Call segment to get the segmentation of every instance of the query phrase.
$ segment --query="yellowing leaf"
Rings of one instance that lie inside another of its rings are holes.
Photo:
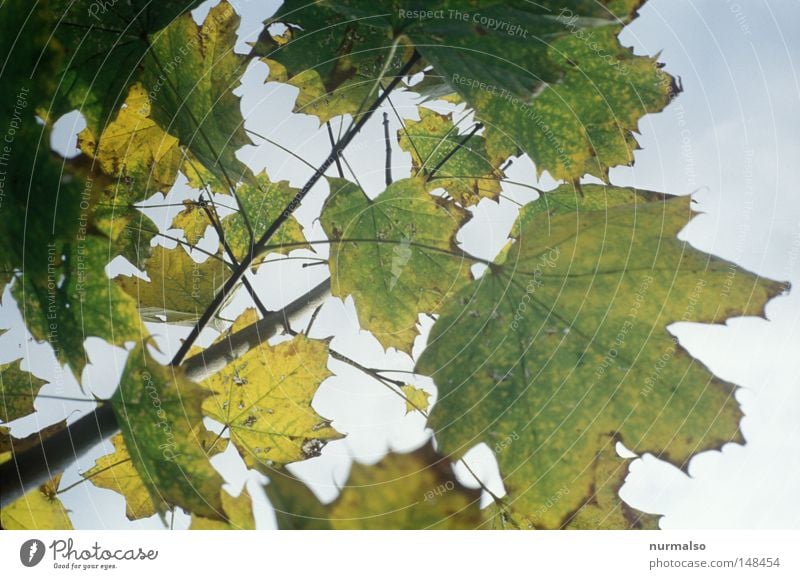
[[[440,398],[429,420],[443,452],[457,456],[481,441],[495,449],[511,504],[537,528],[557,528],[570,524],[572,513],[588,504],[603,504],[604,514],[592,514],[590,520],[620,526],[624,522],[603,484],[608,462],[597,457],[609,454],[606,436],[612,432],[635,453],[650,452],[683,467],[695,453],[741,440],[739,421],[741,414],[731,386],[719,380],[683,350],[665,328],[675,322],[720,323],[736,315],[762,315],[765,302],[784,289],[782,284],[762,279],[727,262],[699,252],[675,237],[693,216],[689,199],[601,186],[584,187],[584,197],[565,185],[527,207],[513,241],[498,264],[448,302],[433,328],[416,370],[434,378]]]
[[[208,216],[204,209],[199,202],[191,201],[185,201],[183,210],[176,215],[171,225],[171,229],[179,229],[183,231],[187,242],[192,245],[197,245],[200,240],[204,237],[207,228],[211,227]]]
[[[237,196],[253,230],[255,240],[259,239],[267,229],[282,213],[298,191],[289,185],[288,181],[272,182],[265,172],[256,177],[254,184],[243,183],[237,190]],[[238,259],[242,259],[250,250],[252,241],[241,211],[227,216],[221,221],[226,239]],[[293,217],[289,217],[270,239],[270,246],[289,244],[286,248],[276,247],[270,250],[276,253],[288,254],[292,250],[308,247],[299,222]]]
[[[328,237],[337,242],[331,246],[330,259],[332,295],[343,298],[353,295],[361,326],[372,332],[382,345],[410,353],[418,332],[416,325],[420,313],[435,313],[471,278],[469,261],[462,257],[455,240],[456,233],[469,217],[465,211],[454,204],[429,195],[421,178],[397,181],[371,202],[356,185],[332,178],[332,194],[322,213],[321,222]]]
[[[678,91],[673,78],[660,69],[655,59],[634,55],[632,49],[623,47],[617,37],[623,27],[609,24],[603,27],[573,26],[568,19],[563,19],[561,25],[567,33],[548,45],[548,58],[563,70],[563,77],[557,82],[549,84],[529,103],[522,99],[500,98],[488,91],[462,86],[457,88],[487,124],[487,148],[502,150],[510,140],[531,156],[539,172],[548,171],[554,178],[569,180],[588,174],[607,180],[609,167],[632,164],[634,151],[639,148],[635,137],[640,119],[647,114],[661,111]]]
[[[230,273],[226,265],[218,260],[211,258],[202,263],[197,262],[180,247],[169,249],[159,246],[154,249],[152,255],[146,262],[146,272],[151,281],[135,277],[122,276],[116,279],[122,289],[138,301],[140,314],[144,320],[152,322],[164,321],[172,323],[194,323],[199,317],[224,283]]]
[[[0,420],[7,423],[34,412],[34,401],[40,390],[47,382],[35,376],[30,372],[21,369],[22,359],[0,366]]]
[[[155,514],[158,510],[143,480],[134,466],[125,444],[123,434],[116,434],[111,441],[115,449],[113,453],[98,458],[92,468],[81,474],[84,478],[91,481],[95,486],[112,490],[124,496],[126,503],[126,515],[129,520],[135,520],[149,517]]]
[[[73,527],[66,510],[58,497],[56,493],[60,480],[60,474],[37,489],[29,492],[19,499],[9,505],[3,507],[0,513],[0,523],[5,530],[72,530]]]
[[[95,158],[101,170],[108,175],[119,178],[124,178],[136,181],[142,197],[147,196],[145,192],[167,191],[174,183],[183,161],[184,156],[178,145],[178,140],[168,134],[150,118],[151,104],[146,90],[140,82],[131,86],[124,104],[120,109],[114,121],[107,123],[98,140],[88,127],[78,135],[78,147],[86,154]]]
[[[599,529],[641,529],[658,530],[658,516],[646,514],[636,511],[623,502],[619,496],[619,491],[623,484],[628,473],[628,461],[619,457],[616,453],[613,439],[605,435],[598,443],[599,449],[592,464],[592,472],[594,479],[591,493],[580,507],[565,520],[564,528],[592,530]]]
[[[409,454],[390,453],[376,465],[354,464],[347,482],[338,498],[329,505],[321,505],[304,484],[285,471],[271,473],[267,493],[276,511],[280,529],[438,529],[476,529],[482,522],[479,506],[480,491],[466,488],[457,481],[447,459],[439,456],[429,444]]]
[[[221,491],[221,500],[227,521],[222,521],[196,516],[192,516],[190,530],[251,530],[255,529],[255,522],[252,507],[252,500],[246,488],[244,488],[238,497],[233,497],[225,491]]]
[[[164,367],[153,360],[142,344],[130,352],[118,389],[110,400],[133,464],[146,487],[155,506],[164,514],[168,505],[177,505],[195,514],[210,518],[223,519],[220,491],[223,480],[212,466],[200,440],[205,431],[202,422],[201,406],[208,392],[185,378],[179,369]]]
[[[452,121],[452,115],[441,115],[426,108],[419,108],[421,121],[406,121],[404,130],[398,131],[398,139],[400,147],[412,155],[412,168],[418,172],[421,168],[424,174],[429,173],[443,161],[432,180],[428,182],[429,191],[441,187],[464,206],[476,205],[482,198],[497,199],[501,189],[500,181],[503,177],[502,171],[490,162],[483,137],[475,134],[464,145],[460,144],[464,137]],[[462,124],[460,130],[468,129],[470,126]],[[448,160],[444,159],[454,151]]]
[[[423,390],[412,385],[402,385],[401,390],[406,397],[406,414],[416,411],[421,412],[426,412],[429,407],[429,402],[430,394]]]
[[[341,438],[341,434],[330,426],[330,422],[319,415],[312,407],[312,400],[321,382],[333,374],[327,369],[328,345],[326,341],[312,340],[299,334],[291,340],[274,346],[263,344],[230,363],[226,368],[205,380],[204,385],[215,393],[202,406],[208,416],[227,426],[233,442],[249,467],[253,468],[259,465],[285,464],[318,456],[327,442]]]

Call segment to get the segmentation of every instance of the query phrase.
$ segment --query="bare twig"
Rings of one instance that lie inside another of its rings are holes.
[[[439,162],[430,172],[426,177],[426,181],[430,181],[435,175],[438,170],[460,149],[474,136],[477,131],[481,129],[483,125],[481,123],[477,123],[468,134],[464,136],[454,148],[442,159]]]
[[[384,112],[383,115],[383,121],[385,145],[385,183],[387,187],[392,184],[392,149],[389,131],[389,120],[388,113]]]
[[[292,214],[308,193],[335,161],[338,156],[360,131],[372,115],[381,105],[387,96],[400,82],[403,77],[409,72],[419,59],[419,54],[415,53],[398,73],[384,92],[377,98],[373,104],[333,148],[330,154],[315,172],[306,184],[289,203],[277,219],[270,225],[262,236],[243,259],[239,267],[234,271],[206,309],[176,353],[172,361],[172,365],[176,366],[180,364],[200,334],[228,297],[246,272],[253,260],[260,255],[274,234]]]

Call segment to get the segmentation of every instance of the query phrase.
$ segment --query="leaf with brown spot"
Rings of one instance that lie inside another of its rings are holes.
[[[204,402],[203,409],[206,415],[224,425],[230,433],[231,439],[248,466],[252,468],[285,464],[318,456],[322,449],[329,441],[343,437],[329,423],[312,408],[312,400],[320,384],[332,374],[327,368],[328,354],[328,341],[310,339],[301,334],[288,341],[272,346],[264,343],[252,349],[202,383],[215,393]]]

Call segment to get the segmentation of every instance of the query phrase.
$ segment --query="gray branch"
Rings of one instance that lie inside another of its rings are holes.
[[[182,365],[188,378],[193,381],[198,382],[218,372],[228,364],[271,338],[281,329],[307,314],[312,313],[317,306],[323,303],[330,294],[330,278],[321,283],[280,310],[210,346],[198,354],[186,360]]]
[[[105,439],[119,431],[119,426],[110,403],[104,401],[92,412],[26,450],[15,454],[12,458],[0,466],[0,505],[5,506],[46,482]],[[200,381],[219,371],[232,361],[268,340],[284,327],[311,312],[330,295],[330,279],[327,279],[283,308],[212,345],[199,354],[187,359],[182,365],[191,381]]]

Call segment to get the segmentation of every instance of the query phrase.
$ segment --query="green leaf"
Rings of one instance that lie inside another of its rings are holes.
[[[354,51],[345,41],[351,36],[384,38],[384,47],[393,39],[404,45],[403,58],[410,54],[407,44],[413,45],[451,92],[457,92],[476,112],[477,118],[486,124],[486,147],[493,166],[521,149],[532,157],[539,172],[548,171],[554,178],[574,180],[588,173],[605,179],[609,167],[631,163],[637,145],[633,136],[643,115],[662,110],[677,90],[673,79],[659,68],[654,59],[637,56],[616,39],[624,24],[633,18],[642,0],[620,0],[609,4],[570,0],[488,2],[477,5],[472,0],[438,0],[430,2],[394,1],[385,7],[368,0],[332,1],[325,5],[340,14],[322,19],[319,8],[308,8],[301,0],[286,1],[274,20],[294,26],[283,45],[277,41],[272,58],[298,72],[317,67],[329,91],[342,84],[342,72],[318,64],[330,62],[309,46],[311,38],[318,46],[347,48],[342,53],[357,52],[359,60],[372,58],[374,68],[384,53],[379,50]],[[433,17],[417,18],[413,11],[431,11]],[[369,69],[369,60],[360,65]],[[286,56],[294,48],[293,59]]]
[[[580,507],[565,519],[565,528],[589,530],[602,529],[639,529],[658,530],[658,516],[646,514],[636,511],[619,499],[619,491],[623,484],[628,473],[628,461],[616,455],[614,438],[606,437],[603,441],[597,441],[599,450],[595,456],[591,468],[593,478],[592,491]]]
[[[145,214],[133,205],[139,196],[133,188],[121,183],[102,189],[95,202],[92,218],[94,228],[111,241],[109,249],[110,255],[119,255],[125,258],[138,268],[143,269],[153,250],[151,243],[158,231],[158,226]]]
[[[79,228],[81,193],[84,183],[63,174],[63,166],[50,151],[50,126],[37,123],[36,114],[47,116],[38,106],[47,103],[57,84],[57,71],[63,59],[63,50],[49,38],[55,16],[50,11],[21,0],[10,0],[0,5],[0,50],[5,56],[0,76],[3,89],[0,99],[0,117],[3,121],[4,139],[0,146],[0,218],[3,224],[0,230],[0,293],[13,276],[14,272],[22,271],[35,284],[47,285],[48,251],[52,244],[61,252],[64,244],[72,241]]]
[[[416,324],[420,313],[437,313],[457,290],[471,279],[470,263],[457,246],[455,239],[456,233],[469,218],[469,214],[453,203],[428,194],[421,177],[396,181],[374,200],[370,200],[356,185],[340,180],[331,179],[332,194],[322,212],[321,222],[327,236],[336,243],[331,247],[330,260],[332,295],[343,298],[353,295],[361,327],[372,332],[385,349],[391,347],[410,353],[414,340],[419,333]]]
[[[98,135],[121,103],[129,86],[136,82],[140,75],[142,62],[148,52],[153,34],[169,24],[183,13],[191,10],[199,4],[200,0],[162,0],[156,4],[149,0],[131,0],[123,2],[98,2],[94,0],[54,0],[44,12],[50,12],[60,20],[45,32],[53,32],[66,53],[65,64],[51,112],[57,117],[76,108],[82,112],[91,131]]]
[[[299,113],[317,116],[323,123],[336,116],[347,114],[355,115],[366,109],[377,94],[377,78],[386,66],[386,76],[397,72],[411,53],[402,47],[392,52],[393,41],[389,31],[362,25],[338,13],[322,3],[306,3],[290,1],[284,3],[275,15],[266,22],[267,26],[254,47],[253,54],[263,57],[270,69],[268,81],[287,83],[299,89],[294,110]],[[276,33],[273,27],[284,23],[287,27],[284,32]]]
[[[145,269],[150,281],[133,276],[121,276],[115,280],[126,293],[137,300],[142,318],[149,322],[166,322],[180,324],[193,324],[201,315],[224,283],[230,273],[225,263],[210,257],[201,263],[195,261],[180,246],[170,250],[158,245],[147,260]]]
[[[0,407],[0,420],[7,423],[34,412],[34,401],[40,390],[47,382],[35,376],[30,372],[21,369],[22,359],[0,365],[0,400],[2,400],[2,407]]]
[[[251,143],[245,132],[239,98],[231,92],[238,86],[247,61],[244,56],[234,53],[232,48],[236,41],[240,19],[228,2],[224,0],[211,9],[202,25],[197,26],[189,13],[180,16],[153,36],[152,46],[145,59],[143,83],[151,96],[153,120],[172,134],[208,169],[216,175],[217,185],[227,191],[239,181],[250,178],[249,171],[235,156],[237,149]]]
[[[742,440],[739,426],[740,412],[732,386],[718,379],[684,351],[666,329],[673,322],[720,323],[735,315],[762,315],[765,303],[784,289],[782,284],[765,280],[720,259],[699,252],[675,237],[693,216],[689,199],[618,188],[584,187],[584,197],[565,185],[527,207],[515,239],[488,272],[449,301],[430,333],[428,346],[418,361],[417,372],[432,376],[440,392],[429,421],[444,452],[458,457],[480,441],[495,449],[505,484],[516,511],[527,517],[535,527],[558,528],[568,523],[570,515],[597,491],[595,462],[610,432],[636,453],[650,452],[683,467],[695,453]],[[569,492],[551,508],[543,510],[566,486]]]
[[[19,499],[4,507],[0,513],[0,523],[5,530],[72,530],[73,527],[66,510],[57,495],[57,489],[62,475],[58,475],[37,489],[29,492]]]
[[[271,182],[266,173],[262,173],[255,178],[254,184],[243,183],[237,190],[237,196],[253,230],[256,242],[274,221],[279,217],[298,192],[296,188],[289,186],[289,181]],[[252,241],[241,211],[227,216],[221,222],[227,241],[238,259],[242,259],[250,250]],[[293,217],[289,217],[270,239],[270,246],[290,244],[290,247],[271,249],[276,253],[286,254],[295,249],[309,248],[299,222]]]
[[[479,118],[487,122],[487,149],[504,157],[511,140],[534,160],[539,174],[547,170],[555,179],[574,180],[588,173],[607,181],[609,167],[632,164],[638,144],[634,136],[639,127],[639,122],[646,114],[661,112],[678,91],[673,78],[661,70],[656,59],[634,55],[633,50],[622,46],[617,38],[622,27],[609,24],[602,28],[580,27],[577,31],[552,42],[549,48],[549,57],[563,69],[563,77],[559,82],[550,84],[530,102],[499,97],[483,88],[463,88],[459,91],[476,110]]]
[[[255,522],[252,507],[252,500],[247,490],[244,488],[238,497],[233,497],[225,491],[221,491],[221,500],[227,521],[221,521],[192,515],[190,530],[251,530],[255,529]]]
[[[179,369],[162,366],[153,360],[145,346],[139,345],[130,353],[118,389],[110,400],[134,467],[145,484],[153,502],[163,514],[169,505],[179,506],[192,513],[209,518],[220,519],[224,518],[219,492],[224,481],[212,466],[200,440],[204,432],[201,407],[209,392],[186,379]]]
[[[330,518],[329,506],[321,504],[316,496],[307,486],[288,471],[284,469],[270,472],[270,481],[266,489],[267,495],[273,507],[279,530],[332,530],[334,527]]]
[[[114,345],[122,346],[125,342],[138,339],[141,334],[141,323],[134,301],[117,287],[104,273],[110,258],[108,241],[94,236],[84,236],[79,233],[75,242],[64,247],[63,260],[56,247],[50,245],[47,263],[51,271],[45,279],[40,281],[23,273],[13,287],[12,292],[22,312],[31,334],[39,342],[48,342],[53,348],[59,361],[68,365],[79,379],[88,360],[83,345],[85,339],[92,336],[101,338]]]
[[[481,514],[479,508],[480,491],[466,488],[457,481],[447,460],[437,454],[430,444],[409,454],[390,453],[376,465],[354,464],[347,482],[339,497],[329,505],[322,505],[304,484],[285,471],[271,473],[267,493],[276,511],[279,529],[365,529],[369,530],[392,529],[475,529],[481,525]]]
[[[482,198],[497,199],[501,189],[500,180],[504,176],[497,165],[493,165],[489,160],[483,136],[474,135],[464,145],[459,144],[465,136],[460,134],[452,119],[452,114],[442,115],[425,108],[419,108],[420,121],[406,121],[404,130],[398,131],[399,146],[412,155],[412,167],[417,173],[423,168],[423,174],[427,174],[455,150],[454,154],[436,171],[435,178],[428,183],[429,191],[441,187],[464,206],[476,205]],[[461,130],[469,127],[462,125]]]
[[[165,507],[157,508],[147,487],[135,467],[128,451],[122,434],[118,434],[113,437],[112,442],[115,452],[98,458],[92,468],[81,474],[84,478],[91,481],[94,486],[112,490],[124,496],[126,503],[126,515],[129,520],[135,520],[149,517],[155,514],[160,510],[165,511]]]
[[[312,340],[298,334],[292,340],[273,346],[264,343],[252,349],[217,373],[204,381],[204,385],[215,393],[202,406],[207,416],[225,425],[230,432],[232,440],[248,467],[280,465],[315,457],[329,441],[339,439],[343,436],[330,426],[330,421],[320,416],[312,407],[312,400],[320,384],[333,374],[327,369],[328,341]]]

